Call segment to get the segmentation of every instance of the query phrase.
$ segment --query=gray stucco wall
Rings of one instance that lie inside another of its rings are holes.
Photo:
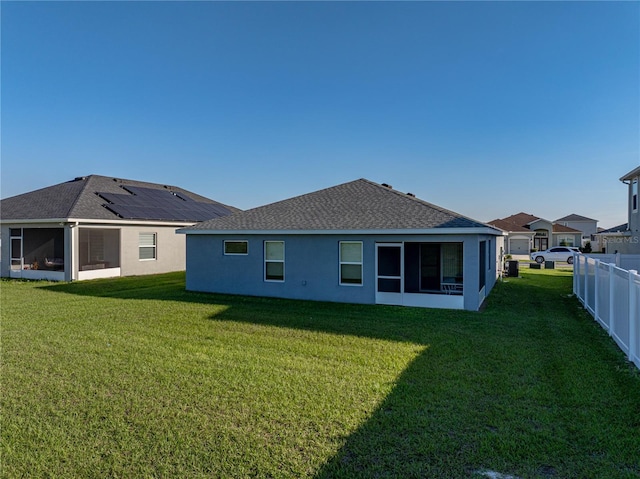
[[[184,235],[175,233],[177,228],[173,226],[137,226],[121,227],[121,276],[154,274],[175,271],[181,271],[185,269],[186,257],[186,240]],[[156,244],[156,260],[139,260],[139,233],[151,233],[156,233],[157,237]]]
[[[186,286],[188,290],[267,297],[371,304],[375,304],[376,280],[376,242],[463,242],[464,274],[464,307],[468,310],[477,310],[485,296],[496,283],[496,265],[499,260],[499,241],[495,236],[461,235],[398,236],[336,235],[285,235],[277,236],[247,235],[211,235],[189,234],[187,238]],[[339,285],[339,241],[363,241],[363,282],[361,286]],[[264,240],[285,241],[285,282],[264,282]],[[224,255],[224,240],[248,240],[248,255]],[[488,252],[485,271],[479,274],[479,242],[484,239],[491,248]],[[486,285],[482,295],[479,288],[480,274],[484,274]]]

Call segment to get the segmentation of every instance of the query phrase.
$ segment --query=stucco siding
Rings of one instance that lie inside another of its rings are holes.
[[[372,241],[363,242],[363,284],[359,286],[340,286],[339,281],[339,239],[323,236],[248,236],[244,237],[232,236],[188,235],[187,276],[187,290],[258,296],[281,297],[285,298],[360,303],[373,303],[375,298],[374,283],[375,248]],[[285,277],[284,282],[264,281],[264,240],[285,242]],[[248,255],[224,255],[224,239],[229,240],[248,240]],[[340,240],[361,240],[353,237],[341,237]]]
[[[121,228],[121,276],[154,274],[175,271],[185,270],[186,243],[184,235],[176,234],[176,227],[172,226],[167,227],[163,226],[129,226]],[[151,260],[139,260],[139,247],[140,233],[156,233],[156,258]]]
[[[186,286],[188,290],[220,293],[311,300],[373,304],[376,300],[376,243],[423,242],[463,242],[464,293],[464,309],[477,311],[483,299],[493,287],[497,278],[498,251],[502,243],[495,236],[461,235],[397,236],[337,235],[245,235],[200,235],[187,235]],[[363,241],[362,285],[340,285],[339,241]],[[264,281],[264,240],[285,242],[285,278],[283,282]],[[480,281],[478,253],[481,238],[491,246],[486,263],[484,292],[480,294]],[[224,240],[248,240],[248,255],[224,255]]]

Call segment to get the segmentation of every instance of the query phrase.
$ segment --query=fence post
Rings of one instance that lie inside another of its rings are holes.
[[[615,279],[615,265],[610,263],[609,265],[609,309],[608,332],[611,337],[612,333],[614,321],[614,314],[615,310],[614,305]]]
[[[630,270],[628,275],[629,307],[628,315],[629,325],[629,360],[635,363],[636,354],[638,350],[636,326],[637,326],[637,319],[640,315],[640,306],[638,303],[635,292],[635,286],[634,277],[638,275],[636,270]]]

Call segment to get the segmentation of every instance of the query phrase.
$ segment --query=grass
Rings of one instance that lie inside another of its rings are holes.
[[[184,292],[184,275],[176,274],[61,284],[8,281],[0,283],[2,325],[0,477],[206,477],[341,478],[481,477],[484,470],[520,478],[640,478],[640,375],[571,295],[571,272],[559,270],[527,270],[495,288],[483,313],[305,302]]]

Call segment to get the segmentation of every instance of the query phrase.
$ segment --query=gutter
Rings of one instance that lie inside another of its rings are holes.
[[[497,236],[507,236],[506,232],[501,231],[488,227],[479,227],[475,228],[440,228],[418,229],[372,229],[350,230],[345,229],[337,230],[245,230],[238,229],[231,230],[218,230],[185,228],[177,230],[176,233],[180,234],[207,235],[437,235],[460,235],[481,234]]]

